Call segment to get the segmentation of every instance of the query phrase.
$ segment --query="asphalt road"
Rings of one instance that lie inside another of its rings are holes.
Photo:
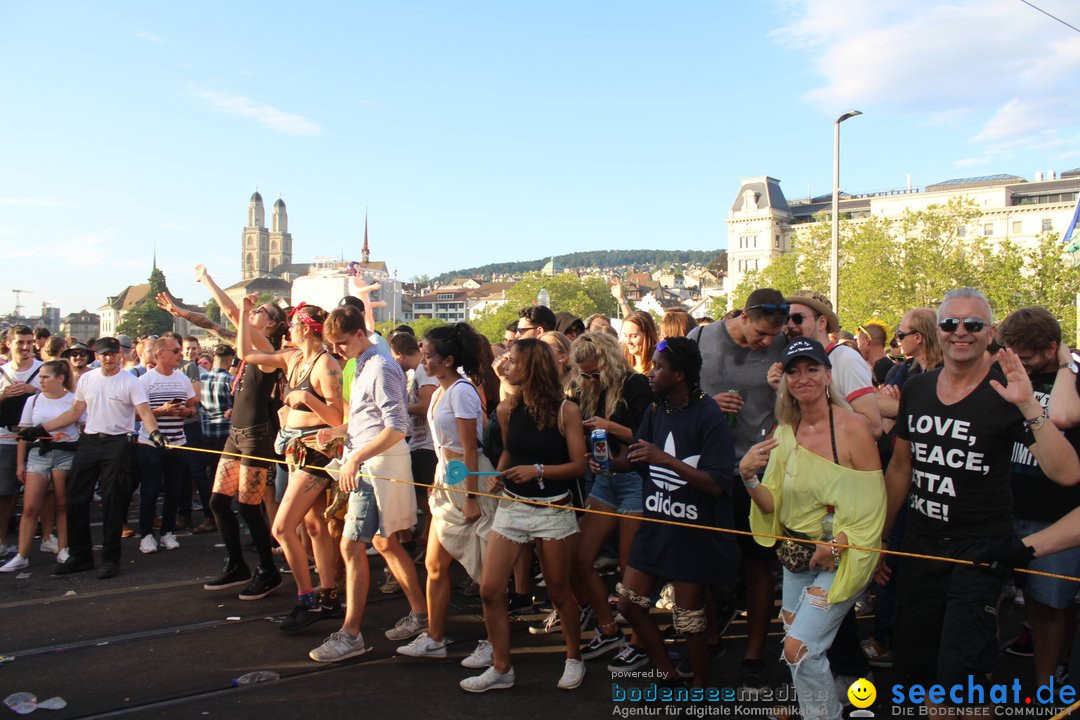
[[[61,577],[50,576],[54,557],[34,549],[31,566],[17,576],[0,576],[0,655],[13,658],[0,664],[0,697],[26,690],[42,700],[58,695],[68,703],[64,710],[38,710],[46,718],[214,718],[341,717],[348,713],[390,720],[417,718],[557,718],[612,717],[631,705],[612,702],[613,686],[606,659],[590,661],[584,686],[569,692],[555,688],[562,668],[561,635],[534,636],[527,633],[527,621],[541,619],[540,613],[513,622],[512,637],[517,685],[511,690],[472,695],[459,690],[457,682],[473,672],[458,665],[484,633],[479,602],[455,591],[447,634],[453,640],[448,661],[421,661],[393,656],[395,644],[382,636],[408,609],[402,595],[382,596],[373,588],[363,629],[370,653],[334,666],[311,662],[306,654],[338,626],[334,620],[321,621],[294,636],[280,632],[276,623],[294,603],[291,577],[278,592],[258,602],[243,602],[230,593],[203,591],[202,583],[219,572],[225,552],[218,534],[196,536],[179,532],[180,550],[140,555],[136,539],[124,540],[120,575],[112,580],[98,580],[93,572]],[[790,701],[767,703],[727,703],[711,706],[633,706],[666,717],[753,714],[786,716]],[[725,637],[726,654],[711,665],[711,683],[719,688],[739,684],[745,622],[737,617]],[[231,688],[231,679],[252,670],[274,670],[282,679],[250,687]],[[1030,661],[1003,656],[998,677],[1029,677]],[[884,687],[892,682],[891,670],[877,670],[874,679],[878,686],[877,718],[890,715]],[[1021,616],[1010,602],[1003,607],[1004,637],[1012,637]],[[779,658],[780,626],[773,624],[765,657]],[[785,665],[770,662],[770,682],[777,687],[788,679]],[[382,560],[372,557],[372,580],[382,578]],[[860,618],[860,632],[868,634],[870,618]],[[663,625],[671,616],[657,613]],[[636,681],[619,679],[625,688]]]

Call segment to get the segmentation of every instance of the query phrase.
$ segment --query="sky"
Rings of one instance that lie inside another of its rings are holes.
[[[979,175],[1010,173],[1032,180],[1036,172],[1080,167],[1080,34],[1018,0],[799,0],[666,2],[553,0],[541,3],[475,2],[78,2],[22,3],[0,0],[0,251],[7,288],[0,288],[0,311],[14,308],[16,287],[29,315],[48,302],[66,313],[97,308],[125,287],[147,280],[154,254],[174,293],[195,304],[210,297],[194,280],[193,266],[201,261],[223,286],[240,280],[240,243],[249,197],[258,188],[269,208],[279,196],[287,203],[295,263],[323,257],[358,259],[367,212],[373,260],[384,260],[403,280],[473,266],[586,250],[643,248],[716,249],[726,247],[726,219],[742,178],[771,175],[791,199],[832,192],[833,121],[850,108],[865,113],[842,124],[841,187],[848,192],[871,192]],[[1076,0],[1032,0],[1040,8],[1080,27]]]

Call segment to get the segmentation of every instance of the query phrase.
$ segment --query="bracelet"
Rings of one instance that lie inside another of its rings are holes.
[[[534,467],[537,473],[537,479],[538,485],[541,490],[545,489],[544,480],[544,466],[539,463],[535,463]]]
[[[833,545],[829,547],[834,560],[834,564],[839,564],[841,558],[841,554],[840,550],[837,546]]]
[[[1024,420],[1024,423],[1030,431],[1034,431],[1040,429],[1049,419],[1049,417],[1047,409],[1043,409],[1041,414],[1034,418]]]
[[[741,478],[745,488],[749,491],[752,490],[761,485],[761,481],[755,475],[751,475],[751,480],[744,476]]]

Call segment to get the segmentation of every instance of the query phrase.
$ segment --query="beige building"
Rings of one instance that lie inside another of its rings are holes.
[[[1032,181],[1013,175],[996,175],[948,180],[921,188],[854,195],[841,193],[839,207],[841,218],[857,222],[871,218],[899,218],[904,212],[925,210],[932,205],[944,206],[952,199],[968,197],[983,211],[979,220],[961,229],[961,235],[980,235],[993,242],[1009,240],[1021,245],[1033,243],[1042,232],[1064,232],[1070,222],[1080,190],[1080,168],[1062,173],[1037,173]],[[744,179],[728,214],[728,289],[732,293],[748,272],[763,269],[776,257],[790,251],[793,237],[802,230],[822,221],[816,215],[831,212],[831,195],[788,201],[781,190],[779,180],[765,176]],[[739,300],[728,296],[729,307]]]
[[[262,196],[257,190],[251,197],[248,208],[247,223],[243,230],[241,263],[243,280],[247,280],[272,273],[280,274],[279,267],[292,265],[292,237],[288,230],[288,221],[285,203],[280,197],[274,202],[270,228],[265,227],[265,215]]]

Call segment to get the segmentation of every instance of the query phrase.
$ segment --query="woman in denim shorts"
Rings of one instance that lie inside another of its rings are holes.
[[[59,536],[57,562],[62,563],[68,559],[68,546],[66,514],[66,479],[72,464],[75,448],[80,432],[77,423],[53,432],[53,440],[39,440],[32,443],[20,439],[17,450],[17,477],[24,485],[24,507],[19,531],[18,554],[0,568],[0,572],[12,572],[29,566],[28,556],[44,500],[51,482],[54,493],[57,531]],[[41,425],[70,410],[76,396],[70,390],[72,375],[69,363],[63,359],[44,363],[38,375],[42,392],[30,398],[24,407],[20,427],[29,427]]]
[[[621,518],[587,513],[580,520],[581,535],[575,546],[573,566],[574,593],[579,600],[590,604],[597,620],[598,632],[582,653],[587,661],[619,647],[623,640],[607,598],[607,590],[593,566],[605,541],[618,529],[620,567],[626,568],[634,536],[639,526],[642,509],[642,480],[636,472],[613,473],[609,471],[596,473],[586,504],[591,509],[620,514]],[[586,434],[600,428],[606,432],[611,457],[624,455],[652,398],[648,379],[630,368],[616,339],[607,333],[587,333],[576,339],[571,349],[572,377],[571,393],[577,400],[584,418],[583,424]]]
[[[585,665],[580,658],[580,628],[578,607],[570,591],[571,538],[578,530],[576,517],[570,501],[569,484],[584,473],[586,464],[583,427],[577,405],[564,399],[554,355],[543,342],[529,338],[514,343],[506,365],[506,380],[518,390],[498,406],[497,415],[502,433],[504,449],[498,465],[507,498],[498,507],[488,539],[480,589],[488,635],[493,649],[493,665],[480,675],[462,680],[460,686],[471,693],[512,687],[515,680],[510,661],[510,639],[506,588],[514,566],[525,545],[535,544],[540,557],[549,596],[562,615],[567,658],[558,687],[572,690],[582,683]],[[540,501],[544,506],[531,505],[520,500]]]

